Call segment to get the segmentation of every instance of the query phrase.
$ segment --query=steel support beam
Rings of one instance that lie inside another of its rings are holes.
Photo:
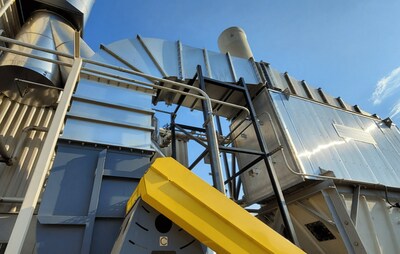
[[[30,223],[40,195],[47,171],[48,171],[57,141],[64,123],[64,119],[77,83],[79,79],[79,75],[82,65],[82,59],[77,57],[74,61],[71,71],[69,75],[62,95],[45,140],[36,165],[23,202],[18,216],[9,240],[5,254],[11,254],[20,253],[28,231]]]
[[[250,112],[250,117],[253,124],[257,140],[260,146],[260,150],[264,153],[263,157],[273,190],[277,200],[279,209],[282,216],[283,221],[287,231],[289,240],[298,246],[300,246],[296,235],[292,221],[290,217],[289,211],[281,188],[278,177],[274,168],[273,163],[270,156],[268,156],[268,147],[265,138],[263,137],[261,128],[257,118],[256,117],[256,113],[252,102],[251,97],[243,78],[240,78],[239,83],[244,89],[244,93],[247,106]]]
[[[351,211],[351,215],[350,215],[354,225],[356,226],[357,222],[357,217],[359,208],[360,194],[361,187],[362,186],[358,185],[354,187],[354,190],[352,200]]]
[[[228,159],[227,154],[226,152],[222,152],[222,156],[224,164],[224,166],[226,178],[230,178],[230,173]],[[217,116],[216,117],[217,128],[220,135],[223,136],[223,132],[221,123],[220,118],[221,117]],[[228,184],[229,195],[232,197],[233,197],[233,182],[229,181]]]
[[[220,156],[218,141],[215,126],[213,120],[213,113],[210,105],[207,105],[206,101],[202,100],[203,115],[205,123],[206,130],[206,134],[208,142],[211,169],[212,173],[213,183],[215,187],[220,191],[225,194],[224,181],[222,172],[220,159],[219,154]],[[206,92],[204,76],[203,76],[201,67],[199,64],[197,67],[197,73],[199,81],[199,87],[202,91]]]
[[[81,250],[81,254],[85,254],[90,253],[96,217],[100,198],[100,194],[103,177],[105,166],[107,153],[107,149],[105,149],[99,153],[98,157],[97,166],[95,172],[94,181],[92,191],[91,198],[89,206],[88,215],[86,219],[85,228],[83,237]]]
[[[349,215],[343,201],[340,196],[339,191],[335,188],[328,188],[322,192],[329,208],[338,230],[342,237],[344,243],[347,249],[348,253],[361,254],[367,253],[367,252],[355,227],[350,216]]]
[[[176,125],[175,123],[176,115],[174,112],[170,117],[171,125],[171,157],[175,159],[177,158],[176,139],[176,129],[175,131]]]

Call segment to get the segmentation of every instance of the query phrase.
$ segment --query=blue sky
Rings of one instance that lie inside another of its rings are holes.
[[[148,0],[144,1],[120,0],[113,1],[97,0],[94,6],[85,29],[84,38],[96,52],[100,43],[106,44],[126,38],[133,38],[138,34],[144,37],[152,37],[175,41],[180,39],[183,44],[218,51],[217,38],[222,31],[231,26],[240,26],[246,31],[248,39],[256,60],[269,62],[275,68],[282,72],[287,71],[290,75],[315,87],[322,87],[324,91],[335,97],[340,96],[351,105],[356,104],[370,113],[376,113],[382,117],[392,116],[395,122],[400,123],[400,20],[399,16],[400,1],[391,0],[383,1],[363,0],[365,1],[343,0],[330,1],[324,0],[289,0],[285,1],[259,0],[246,1],[232,0],[204,0],[200,1],[178,0]]]
[[[335,97],[340,96],[351,104],[357,104],[370,113],[377,113],[382,117],[393,116],[395,122],[400,122],[400,104],[398,95],[400,90],[400,46],[400,1],[391,0],[385,1],[366,0],[362,1],[293,0],[283,1],[258,0],[248,1],[205,0],[201,1],[177,0],[156,0],[136,1],[128,0],[106,1],[97,0],[94,6],[85,30],[85,39],[95,51],[100,43],[107,44],[121,39],[132,38],[139,34],[144,37],[152,37],[170,40],[181,40],[184,44],[218,51],[217,39],[221,31],[230,26],[240,26],[245,30],[256,60],[262,60],[270,63],[281,72],[287,71],[295,78],[306,81],[315,87],[320,87]]]

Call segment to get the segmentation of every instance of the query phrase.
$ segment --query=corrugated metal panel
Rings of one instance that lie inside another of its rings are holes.
[[[173,80],[180,80],[185,83],[192,79],[197,71],[197,66],[201,65],[204,76],[225,82],[234,83],[238,81],[241,76],[245,79],[246,83],[250,85],[252,94],[256,88],[256,85],[261,83],[261,78],[253,61],[251,60],[234,57],[228,55],[183,45],[179,42],[172,42],[159,39],[145,38],[138,37],[134,39],[127,39],[115,42],[108,45],[102,45],[100,50],[92,59],[128,69],[139,71],[161,78],[167,78]],[[209,96],[215,99],[220,99],[227,95],[226,100],[231,103],[243,105],[242,93],[230,93],[230,89],[215,86],[211,87],[206,83],[206,89]],[[154,102],[165,101],[168,103],[178,103],[181,96],[169,91],[165,91],[159,90]],[[152,82],[141,77],[113,70],[105,70],[105,68],[88,64],[84,67],[91,68],[95,68],[96,70],[110,72],[115,75],[147,82]],[[182,103],[182,105],[196,109],[201,109],[201,105],[200,100],[187,96]],[[230,118],[236,115],[237,111],[230,108],[221,107],[217,110],[217,114]],[[160,85],[166,86],[178,90],[183,90],[182,88],[162,83]],[[194,82],[193,86],[198,87],[198,82]]]
[[[381,124],[379,120],[352,113],[299,98],[291,97],[287,99],[283,94],[270,92],[280,118],[287,134],[293,145],[297,157],[302,166],[303,173],[318,175],[331,170],[337,178],[377,183],[400,188],[400,160],[399,145],[400,133],[396,127],[390,128]],[[343,138],[343,132],[336,132],[334,124],[342,126],[348,130],[353,128],[359,135],[354,135],[349,138]],[[367,135],[371,137],[367,143],[365,139]]]
[[[166,75],[166,77],[175,77],[180,78],[180,64],[183,68],[183,79],[191,79],[196,70],[196,65],[201,65],[203,68],[204,76],[211,77],[210,73],[206,70],[208,65],[212,74],[212,78],[225,82],[237,82],[240,77],[242,77],[246,80],[247,84],[259,84],[261,81],[258,77],[255,69],[250,60],[236,57],[230,57],[230,61],[227,55],[220,53],[204,50],[204,52],[200,49],[196,49],[185,45],[182,45],[180,50],[179,42],[174,42],[150,38],[139,38],[147,50],[147,52],[161,68]],[[109,45],[110,49],[117,50],[113,43]],[[124,53],[122,55],[126,54],[126,49]]]
[[[358,253],[346,248],[346,240],[357,235],[361,241],[356,245],[352,245],[356,248],[363,246],[366,251],[361,253],[398,253],[400,240],[400,229],[398,221],[399,211],[395,208],[391,208],[386,199],[384,190],[369,189],[367,186],[361,188],[359,196],[354,194],[354,186],[336,186],[332,183],[324,185],[329,189],[323,189],[316,191],[319,187],[317,186],[306,188],[291,196],[288,206],[295,228],[302,249],[308,253]],[[267,223],[275,228],[275,230],[280,230],[281,224],[277,215],[272,222],[268,221]],[[399,201],[399,192],[391,192],[389,195],[389,202],[394,203]],[[335,192],[337,187],[337,203],[333,204],[331,200],[332,194],[327,194],[332,188]],[[355,228],[355,234],[347,234],[343,227]],[[310,225],[318,225],[313,229]],[[350,241],[350,245],[356,243]],[[357,202],[356,208],[353,204]]]
[[[24,197],[34,166],[45,136],[45,133],[37,131],[32,131],[28,133],[26,140],[20,141],[22,131],[25,127],[30,126],[48,127],[53,116],[54,110],[50,108],[38,108],[21,104],[11,101],[3,95],[0,95],[0,135],[3,139],[9,152],[12,153],[19,142],[25,142],[21,153],[16,155],[18,158],[17,163],[11,166],[7,166],[4,164],[0,164],[0,197]],[[4,212],[15,211],[16,207],[0,203],[0,212]]]
[[[336,98],[326,93],[320,88],[315,88],[307,84],[304,80],[302,81],[297,80],[286,73],[281,73],[268,65],[267,63],[262,62],[258,64],[260,64],[261,68],[265,70],[263,73],[263,78],[267,80],[271,80],[270,88],[276,89],[282,91],[286,91],[290,94],[296,95],[305,98],[310,99],[322,103],[335,107],[369,116],[371,116],[371,114],[362,110],[356,105],[352,106],[345,102],[340,97]]]
[[[151,109],[151,100],[152,94],[142,92],[122,87],[119,87],[85,79],[81,79],[78,85],[72,101],[70,109],[68,113],[64,131],[61,137],[63,139],[125,147],[151,150],[151,133],[153,129],[151,120],[153,113]]]
[[[19,18],[17,6],[17,1],[14,1],[1,18],[0,21],[0,29],[4,30],[7,37],[9,37],[13,38],[17,34],[21,27],[19,20]],[[0,7],[4,6],[8,1],[2,0],[4,1],[0,1]]]
[[[157,77],[161,77],[162,75],[145,49],[137,38],[132,39],[127,39],[114,42],[106,46],[110,50],[119,57],[128,63],[136,68],[136,70],[140,71],[149,75],[152,75]],[[125,52],[129,52],[128,54]]]
[[[268,91],[266,90],[257,95],[253,102],[257,115],[263,136],[266,141],[268,148],[271,151],[282,146],[283,149],[271,155],[271,160],[277,173],[282,189],[287,189],[299,183],[303,182],[303,178],[291,173],[287,167],[286,162],[293,170],[298,171],[297,167],[287,141],[284,137],[283,133],[279,127],[279,122],[275,115],[272,104],[270,101]],[[243,184],[244,197],[246,202],[251,203],[257,202],[274,194],[272,187],[264,161],[261,161],[239,176]],[[260,149],[253,126],[247,127],[251,122],[246,121],[234,132],[233,137],[237,137],[234,142],[235,147],[244,148],[254,150]],[[242,168],[258,157],[242,153],[237,154],[239,168]],[[241,122],[241,118],[235,120],[230,128],[234,129],[237,124]]]

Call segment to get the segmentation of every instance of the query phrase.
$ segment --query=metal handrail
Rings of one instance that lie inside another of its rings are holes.
[[[21,52],[21,51],[11,49],[6,47],[0,46],[0,51],[3,51],[11,53],[18,55],[23,55],[21,56],[29,57],[47,62],[50,62],[59,65],[70,67],[72,67],[72,64],[57,60],[50,59],[45,57],[41,57],[33,54]],[[0,39],[1,41],[1,37]]]
[[[45,48],[31,44],[17,40],[9,38],[10,37],[0,36],[0,41],[10,43],[28,48],[29,48],[42,51],[48,53],[49,53],[60,56],[72,59],[74,59],[74,56],[66,53],[60,52],[56,50],[53,50]]]

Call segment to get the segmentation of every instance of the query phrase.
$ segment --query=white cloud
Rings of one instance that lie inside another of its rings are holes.
[[[394,91],[400,87],[400,67],[398,67],[395,69],[388,75],[379,80],[373,93],[371,99],[372,100],[374,105],[378,105],[379,104],[385,99],[394,93]],[[391,110],[393,111],[397,105]]]
[[[400,100],[398,100],[392,108],[390,112],[390,118],[392,118],[392,119],[397,116],[400,112]]]

